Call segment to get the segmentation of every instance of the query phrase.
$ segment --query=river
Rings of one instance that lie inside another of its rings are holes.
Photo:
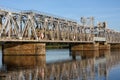
[[[69,49],[49,49],[51,50],[46,50],[46,56],[44,64],[43,65],[45,66],[39,66],[37,65],[31,68],[28,67],[26,68],[21,67],[23,68],[8,69],[8,70],[4,68],[4,66],[2,63],[2,53],[0,49],[0,66],[1,64],[0,70],[0,78],[1,76],[0,80],[2,79],[5,80],[120,80],[120,50],[103,51],[99,51],[99,56],[95,57],[96,56],[90,57],[82,58],[80,53],[80,55],[77,54],[76,56],[77,56],[76,60],[73,60],[71,56],[69,54]],[[88,50],[87,54],[91,54]],[[25,57],[30,57],[28,56],[27,56]],[[83,51],[82,53],[84,53]],[[37,64],[39,64],[38,62]],[[4,75],[4,79],[3,77]],[[6,70],[3,70],[4,69]]]

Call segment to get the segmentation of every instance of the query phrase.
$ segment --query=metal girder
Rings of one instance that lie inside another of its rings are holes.
[[[41,41],[39,40],[46,41],[59,41],[57,42],[66,41],[82,41],[80,42],[89,41],[94,41],[93,38],[96,37],[100,37],[105,38],[105,40],[112,43],[116,42],[120,42],[120,32],[117,32],[110,29],[107,29],[107,23],[105,22],[99,22],[97,26],[94,26],[94,18],[92,17],[86,18],[82,17],[81,20],[81,24],[77,23],[76,21],[64,18],[58,17],[51,15],[35,11],[21,11],[17,12],[8,10],[0,9],[0,40],[4,40],[3,41],[8,39],[12,41],[13,40],[33,40],[37,41],[35,40]]]

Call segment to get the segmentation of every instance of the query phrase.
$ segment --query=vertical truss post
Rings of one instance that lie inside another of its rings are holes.
[[[107,38],[107,22],[103,22],[103,26],[105,27],[104,33],[106,40]]]
[[[90,36],[91,34],[90,38],[92,39],[89,40],[93,40],[94,35],[95,37],[94,32],[94,17],[91,17],[91,21],[90,30]]]
[[[67,22],[68,26],[67,25],[68,29],[68,40],[70,40],[70,24],[71,23]]]
[[[22,21],[22,15],[20,14],[18,18],[18,26],[19,30],[18,31],[18,35],[19,39],[22,39],[22,24],[23,26]]]
[[[2,28],[2,16],[0,14],[0,32]]]
[[[45,34],[45,39],[47,39],[47,35],[46,30],[48,26],[48,19],[46,18],[44,18],[44,34],[45,32],[44,36]]]
[[[56,26],[57,36],[57,40],[59,40],[59,22],[58,20]]]
[[[10,39],[11,38],[12,30],[12,22],[11,17],[12,19],[12,13],[10,12],[7,14],[9,15],[8,26],[8,38]]]
[[[11,33],[12,35],[11,31],[12,33],[12,27],[11,20],[9,20],[8,25],[8,37],[10,40],[11,37]]]

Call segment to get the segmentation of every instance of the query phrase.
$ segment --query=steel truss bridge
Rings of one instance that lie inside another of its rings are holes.
[[[119,32],[109,29],[106,22],[99,22],[95,27],[94,22],[94,18],[92,17],[86,18],[82,17],[80,21],[82,23],[79,23],[73,20],[68,19],[55,16],[49,15],[36,11],[30,11],[32,10],[26,11],[12,11],[0,8],[0,41],[3,42],[24,42],[76,42],[83,43],[83,42],[87,43],[98,41],[105,41],[108,43],[120,43],[120,32]]]

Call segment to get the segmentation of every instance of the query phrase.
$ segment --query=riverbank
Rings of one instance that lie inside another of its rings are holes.
[[[46,45],[46,49],[65,49],[69,48],[69,44],[65,44],[55,43],[47,43]]]

